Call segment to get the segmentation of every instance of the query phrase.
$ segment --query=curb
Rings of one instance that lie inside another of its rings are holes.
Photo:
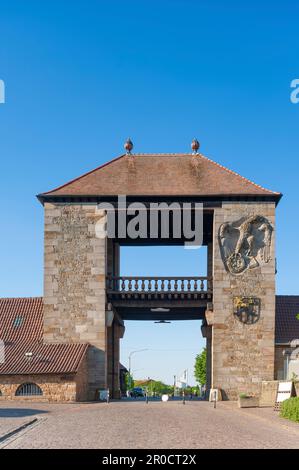
[[[12,437],[16,434],[17,434],[33,424],[37,423],[38,419],[39,418],[34,418],[28,422],[7,433],[0,437],[0,447],[1,449],[1,444]]]

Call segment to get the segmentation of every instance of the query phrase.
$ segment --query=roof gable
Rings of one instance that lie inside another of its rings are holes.
[[[40,198],[60,196],[114,196],[122,194],[129,196],[228,196],[234,195],[247,196],[271,196],[279,198],[281,194],[264,188],[200,154],[130,154],[121,156],[53,190],[39,195]]]

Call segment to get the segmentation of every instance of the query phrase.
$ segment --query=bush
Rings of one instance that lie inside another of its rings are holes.
[[[281,416],[296,422],[299,422],[299,397],[294,397],[286,400],[282,402],[281,406],[280,415]]]

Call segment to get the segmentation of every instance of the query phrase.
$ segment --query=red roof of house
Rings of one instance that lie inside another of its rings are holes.
[[[43,333],[43,297],[37,297],[35,298],[0,298],[0,339],[7,341],[41,341]]]
[[[123,155],[55,189],[39,195],[42,200],[50,196],[113,196],[121,194],[129,195],[188,196],[226,196],[230,195],[257,196],[273,196],[278,198],[282,195],[262,187],[200,154],[134,154],[130,155]]]
[[[0,364],[0,374],[40,374],[75,373],[78,369],[89,345],[86,343],[43,343],[42,339],[43,335],[43,300],[40,296],[35,298],[0,298],[0,339],[5,343],[5,359],[4,363]],[[25,353],[32,353],[32,359],[26,358]]]
[[[9,375],[16,374],[52,374],[64,373],[62,374],[76,373],[87,351],[88,344],[74,343],[57,344],[53,343],[44,343],[43,342],[5,342],[5,362],[0,365],[0,374],[5,374]],[[24,353],[32,353],[32,358],[27,358]]]

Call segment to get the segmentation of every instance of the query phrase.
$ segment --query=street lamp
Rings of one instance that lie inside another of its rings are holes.
[[[132,355],[137,353],[140,352],[146,351],[149,349],[145,348],[147,349],[140,349],[132,351],[130,353],[128,357],[129,361],[129,373],[130,387],[131,385],[131,359]]]

